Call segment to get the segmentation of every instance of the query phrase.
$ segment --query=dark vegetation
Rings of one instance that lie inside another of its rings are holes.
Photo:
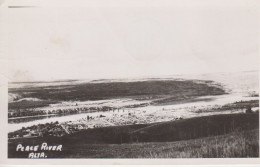
[[[236,109],[247,108],[248,106],[253,107],[259,107],[259,100],[244,101],[240,100],[242,101],[238,101],[232,104],[227,104],[222,107],[222,108],[227,110],[228,109]]]
[[[222,106],[217,106],[210,109],[200,109],[193,112],[199,113],[212,112],[218,112],[230,110],[241,110],[239,109],[243,110],[246,109],[246,112],[249,108],[251,111],[251,108],[256,107],[260,106],[259,105],[259,100],[241,101],[243,100],[239,101],[238,101],[234,103],[226,104]],[[258,112],[260,111],[255,111]]]
[[[23,100],[21,101],[13,102],[8,104],[8,108],[11,109],[15,110],[20,109],[35,108],[40,107],[44,107],[49,105],[50,104],[56,103],[56,101],[45,100],[41,101],[31,101]]]
[[[179,157],[177,156],[186,157],[247,157],[245,156],[255,157],[259,156],[258,142],[259,114],[255,113],[247,114],[240,114],[219,115],[200,117],[167,122],[138,125],[134,125],[88,129],[60,137],[47,136],[45,137],[14,139],[10,140],[8,145],[9,149],[8,154],[10,158],[15,158],[28,157],[27,153],[16,152],[15,149],[18,143],[26,145],[34,143],[34,145],[46,142],[51,145],[63,144],[63,151],[59,153],[48,152],[50,158],[89,158],[93,157],[112,158],[134,158],[132,157],[142,158]],[[148,150],[148,152],[143,152]]]
[[[137,99],[141,99],[145,98],[154,99],[165,96],[171,101],[181,100],[190,98],[195,97],[209,95],[220,95],[226,92],[222,89],[215,86],[211,86],[206,83],[198,83],[194,81],[190,80],[182,81],[168,80],[164,81],[151,81],[129,82],[119,82],[97,83],[88,83],[73,85],[51,86],[42,87],[18,88],[10,88],[8,93],[12,93],[19,94],[23,98],[38,98],[44,101],[24,102],[26,101],[9,103],[9,109],[40,107],[49,105],[51,103],[56,103],[60,101],[67,101],[72,100],[76,101],[97,100],[115,98],[124,98],[129,97]]]
[[[82,112],[78,109],[66,109],[60,110],[62,109],[54,110],[50,110],[46,111],[42,110],[24,109],[18,109],[16,110],[10,109],[8,113],[8,118],[17,118],[19,119],[21,117],[35,117],[40,116],[57,115],[63,116],[66,115],[71,115],[80,113]],[[88,108],[86,108],[85,112],[89,112],[91,110]]]

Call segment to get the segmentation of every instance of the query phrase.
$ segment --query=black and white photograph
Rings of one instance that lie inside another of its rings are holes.
[[[5,25],[7,56],[7,85],[8,93],[5,100],[8,107],[6,115],[0,119],[7,123],[5,127],[7,139],[4,143],[7,147],[7,160],[32,159],[113,159],[196,159],[219,158],[221,162],[228,158],[250,158],[259,159],[259,18],[258,1],[234,0],[171,0],[62,0],[15,0],[11,1],[7,0],[2,3],[0,8],[6,16],[1,18],[0,23]]]

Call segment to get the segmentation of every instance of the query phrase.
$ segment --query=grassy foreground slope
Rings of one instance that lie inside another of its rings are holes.
[[[186,119],[182,120],[165,122],[150,124],[109,127],[90,129],[61,137],[54,137],[28,138],[9,140],[8,147],[8,158],[24,158],[28,157],[28,152],[15,152],[17,144],[30,145],[37,145],[46,142],[50,145],[54,145],[63,144],[63,152],[46,152],[49,158],[91,158],[95,157],[104,158],[156,158],[179,157],[177,156],[188,157],[248,157],[259,157],[258,137],[259,121],[259,113],[253,113],[251,114],[240,114],[218,115],[209,116]]]
[[[241,132],[237,132],[219,136],[196,139],[179,141],[175,142],[162,142],[123,144],[93,144],[73,145],[68,148],[71,152],[65,156],[68,158],[224,158],[255,157],[259,157],[259,145],[258,141],[259,137],[258,129],[249,131]],[[63,157],[66,155],[58,155],[58,157]]]

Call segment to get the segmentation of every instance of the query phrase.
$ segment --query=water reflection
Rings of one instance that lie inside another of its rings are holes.
[[[33,121],[37,120],[46,119],[53,117],[60,117],[64,115],[50,115],[52,116],[48,115],[49,116],[41,115],[43,116],[28,117],[18,118],[12,119],[8,119],[8,123],[11,124],[21,123]]]
[[[83,112],[79,112],[77,113],[65,114],[49,115],[44,115],[29,117],[16,118],[8,119],[8,123],[11,124],[16,124],[29,122],[39,120],[47,119],[55,117],[61,117],[70,115],[74,115],[82,113]]]

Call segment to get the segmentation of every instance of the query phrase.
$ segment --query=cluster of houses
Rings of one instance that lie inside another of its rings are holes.
[[[84,124],[75,124],[70,121],[68,122],[64,122],[66,123],[61,124],[62,127],[66,133],[67,134],[75,133],[76,132],[84,129],[88,129],[89,127],[88,125]]]
[[[36,137],[53,136],[59,137],[65,135],[66,133],[62,126],[57,122],[51,123],[42,124],[34,125],[29,127],[23,128],[17,131],[9,133],[8,136],[9,140],[11,138],[25,138]]]

